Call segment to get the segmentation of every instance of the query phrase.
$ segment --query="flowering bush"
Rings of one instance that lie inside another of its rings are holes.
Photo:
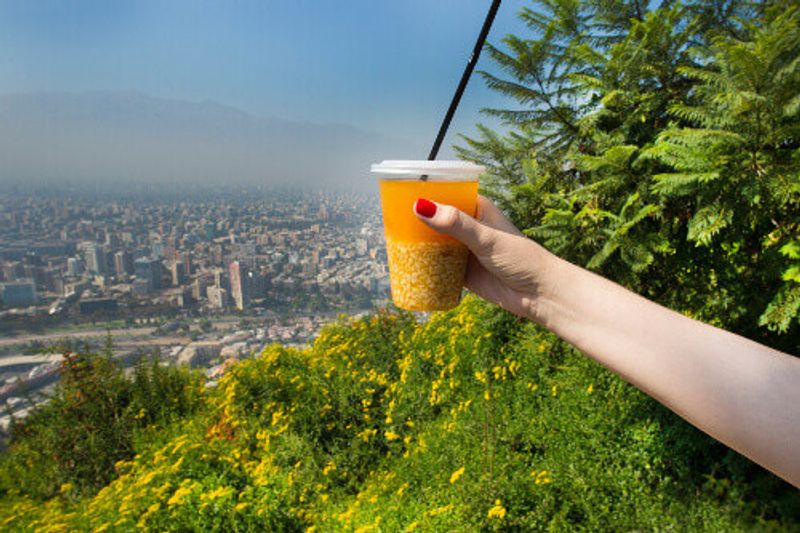
[[[49,531],[208,530],[245,531],[371,531],[613,529],[749,530],[753,527],[798,526],[796,491],[703,435],[553,337],[471,297],[456,311],[434,314],[428,323],[417,324],[409,314],[380,313],[358,320],[345,318],[324,330],[314,344],[303,350],[272,345],[256,358],[233,365],[217,386],[192,399],[196,407],[169,421],[154,422],[133,441],[133,453],[108,469],[109,483],[94,494],[66,481],[52,497],[8,483],[0,507],[0,529]],[[3,476],[11,474],[8,460],[3,465]]]

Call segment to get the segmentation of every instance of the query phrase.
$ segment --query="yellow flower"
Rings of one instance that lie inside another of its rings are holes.
[[[436,516],[440,514],[442,514],[452,509],[454,505],[450,504],[448,505],[436,508],[425,513],[429,516]]]
[[[186,436],[182,436],[176,440],[176,444],[173,448],[172,453],[173,454],[177,453],[186,443]]]
[[[352,515],[354,510],[353,508],[349,508],[348,510],[344,512],[339,514],[336,518],[341,522],[349,521]]]
[[[463,475],[465,471],[465,467],[461,467],[452,473],[450,477],[450,483],[453,484]]]
[[[502,505],[501,500],[497,499],[499,500],[495,500],[495,504],[494,507],[490,508],[487,514],[487,518],[494,518],[503,519],[506,514],[506,509]]]
[[[486,383],[486,375],[484,372],[476,371],[474,375],[476,379],[482,383]]]
[[[139,479],[136,484],[139,485],[146,485],[150,483],[156,475],[159,472],[156,470],[152,470]]]
[[[168,506],[179,505],[181,504],[185,496],[186,496],[192,492],[191,488],[185,487],[179,487],[172,496],[167,503]]]
[[[484,391],[484,395],[483,396],[485,401],[489,401],[491,398],[491,396],[489,391],[488,389]]]
[[[391,441],[396,440],[400,438],[400,435],[390,430],[386,430],[384,434],[387,440],[387,441]]]
[[[553,385],[551,388],[551,393],[553,397],[556,397],[558,392],[558,388],[557,385]]]
[[[553,482],[549,475],[549,474],[546,470],[542,470],[544,471],[539,472],[536,476],[535,484],[539,485],[542,484],[547,484]],[[535,475],[535,472],[532,472],[531,475]]]
[[[594,389],[593,388],[593,384],[590,384],[587,389],[587,393],[590,394],[592,394]]]
[[[237,512],[241,511],[248,507],[250,504],[247,502],[241,502],[236,505],[234,509]]]
[[[61,494],[66,493],[70,491],[74,488],[73,484],[68,482],[61,485],[60,490]]]
[[[323,475],[327,476],[332,471],[336,470],[336,464],[331,461],[324,467],[323,471]]]
[[[373,436],[377,433],[377,429],[371,428],[366,428],[357,434],[356,436],[361,439],[367,444]]]
[[[496,380],[500,380],[505,378],[505,375],[506,371],[504,367],[497,365],[492,368],[492,371]]]
[[[360,528],[356,529],[354,533],[366,533],[370,531],[372,531],[377,528],[381,520],[381,517],[377,517],[374,523],[359,527]]]
[[[223,498],[228,496],[233,493],[233,487],[219,486],[214,490],[210,492],[202,494],[201,497],[202,500],[213,500],[219,498]]]
[[[172,465],[171,470],[173,472],[178,472],[181,466],[184,461],[184,457],[181,457],[176,463]]]

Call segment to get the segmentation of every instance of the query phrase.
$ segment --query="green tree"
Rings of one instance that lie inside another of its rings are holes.
[[[485,189],[528,234],[562,256],[595,270],[671,308],[790,352],[798,349],[800,306],[800,150],[800,97],[800,10],[790,2],[692,1],[682,4],[667,1],[654,7],[643,1],[614,0],[545,0],[521,11],[521,17],[532,31],[531,39],[508,35],[501,46],[487,49],[500,71],[483,74],[489,86],[516,100],[521,107],[511,110],[487,109],[488,113],[504,120],[512,132],[502,135],[482,126],[480,138],[465,138],[466,146],[458,149],[463,157],[489,166]]]
[[[652,176],[653,190],[667,203],[690,203],[692,216],[687,223],[687,240],[704,249],[716,249],[724,253],[730,270],[762,282],[760,287],[745,288],[754,311],[760,311],[759,324],[776,331],[787,332],[800,307],[800,269],[797,264],[800,232],[800,79],[800,11],[797,7],[773,6],[766,13],[764,19],[743,24],[742,29],[749,39],[720,36],[712,39],[709,47],[697,51],[704,66],[700,68],[686,67],[681,72],[695,82],[694,91],[686,102],[676,103],[669,109],[676,120],[658,136],[656,143],[641,156],[662,163],[669,171]],[[748,322],[752,322],[754,313],[745,313]]]

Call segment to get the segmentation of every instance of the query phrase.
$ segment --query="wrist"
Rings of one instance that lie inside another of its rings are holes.
[[[558,316],[565,312],[563,298],[566,289],[570,284],[570,280],[574,275],[575,266],[553,254],[534,242],[537,249],[534,259],[535,268],[534,289],[526,305],[529,319],[549,329],[553,329]]]

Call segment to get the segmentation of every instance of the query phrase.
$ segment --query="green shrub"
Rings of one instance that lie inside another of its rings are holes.
[[[107,354],[83,353],[66,353],[60,368],[61,378],[53,398],[35,408],[25,419],[15,420],[12,426],[13,439],[8,450],[3,454],[0,472],[0,492],[5,493],[22,493],[38,498],[47,498],[64,491],[75,496],[94,493],[115,477],[114,463],[133,456],[136,431],[156,422],[162,423],[184,416],[198,408],[200,378],[178,368],[161,366],[156,355],[149,360],[143,358],[135,368],[132,379],[126,378],[123,370]]]

